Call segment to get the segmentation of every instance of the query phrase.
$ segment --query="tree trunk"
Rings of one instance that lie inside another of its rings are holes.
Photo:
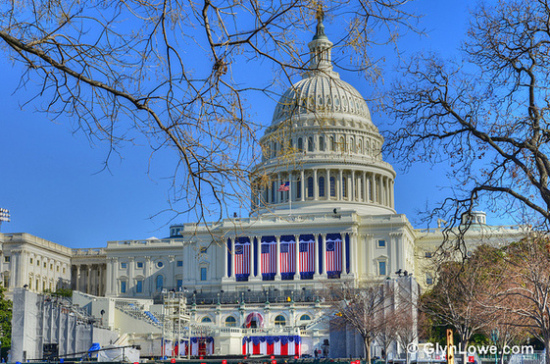
[[[468,345],[469,341],[465,340],[463,340],[461,349],[462,351],[462,363],[464,364],[468,363]],[[455,357],[456,359],[456,355],[455,353]]]
[[[362,338],[364,339],[365,353],[366,360],[366,364],[371,364],[371,358],[370,345],[371,347],[370,339],[368,338]],[[549,361],[548,363],[550,363]]]

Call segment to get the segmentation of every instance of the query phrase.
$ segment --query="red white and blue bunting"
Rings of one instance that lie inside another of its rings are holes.
[[[213,337],[191,337],[191,356],[208,355],[212,355],[214,352],[214,341]],[[178,345],[178,341],[172,342],[174,341],[168,339],[164,341],[164,356],[178,356],[178,351],[180,356],[188,356],[188,340],[181,340]]]
[[[242,355],[288,355],[292,356],[297,355],[297,356],[301,355],[301,336],[288,336],[251,336],[243,338],[242,345]]]

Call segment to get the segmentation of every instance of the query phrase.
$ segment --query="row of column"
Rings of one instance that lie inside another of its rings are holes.
[[[327,278],[326,261],[326,238],[328,234],[321,234],[319,235],[312,235],[315,237],[314,266],[314,278]],[[261,236],[249,236],[251,247],[249,257],[250,272],[249,277],[256,280],[262,280],[262,273],[272,273],[270,272],[262,272],[261,241]],[[349,233],[349,257],[349,274],[356,274],[356,266],[354,257],[357,255],[357,233]],[[233,254],[226,254],[224,261],[224,278],[236,279],[236,266]],[[299,239],[300,235],[294,235],[295,263],[294,281],[301,279],[299,265],[300,261],[299,256]],[[275,264],[276,268],[275,276],[275,280],[281,280],[280,248],[281,242],[281,236],[276,236],[276,260]],[[342,234],[341,269],[342,275],[347,275],[347,249],[345,235],[347,234]],[[230,239],[229,244],[229,248],[232,253],[235,253],[235,243],[236,239]],[[258,242],[254,251],[254,241]],[[321,248],[321,255],[318,250],[320,244]],[[228,275],[230,264],[231,270],[230,275]],[[259,266],[255,269],[256,261]],[[320,256],[323,261],[320,262]],[[231,258],[231,264],[228,263]]]
[[[364,171],[350,171],[326,169],[313,169],[307,172],[305,171],[294,171],[289,173],[280,173],[271,176],[272,183],[261,191],[256,192],[258,204],[262,205],[266,203],[275,204],[287,202],[292,194],[292,201],[321,200],[337,200],[358,201],[368,203],[376,203],[394,208],[394,181],[389,177]],[[290,182],[289,191],[278,191],[279,187],[285,182]],[[313,181],[312,186],[307,182],[310,177]],[[323,186],[319,186],[322,177],[324,181]],[[330,196],[333,189],[335,196]],[[332,176],[334,182],[330,181]],[[313,191],[308,190],[312,187]]]
[[[105,295],[105,285],[107,268],[105,264],[99,263],[97,264],[91,264],[75,265],[73,270],[75,273],[74,278],[73,289],[89,294],[101,296]]]

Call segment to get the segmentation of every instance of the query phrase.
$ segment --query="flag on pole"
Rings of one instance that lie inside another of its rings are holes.
[[[290,189],[290,182],[288,181],[286,182],[285,182],[280,185],[278,190],[279,192],[284,191],[289,191]]]

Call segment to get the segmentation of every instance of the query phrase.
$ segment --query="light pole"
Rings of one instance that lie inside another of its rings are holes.
[[[10,213],[8,209],[0,208],[0,228],[2,223],[3,222],[10,222]]]

